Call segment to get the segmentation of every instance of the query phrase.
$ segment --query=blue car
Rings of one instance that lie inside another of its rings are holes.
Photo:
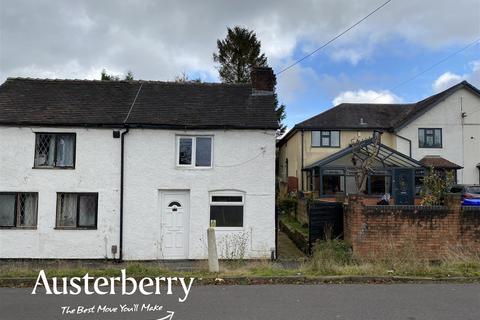
[[[462,195],[462,205],[465,206],[480,206],[480,185],[454,185],[450,190],[451,193],[458,193]]]

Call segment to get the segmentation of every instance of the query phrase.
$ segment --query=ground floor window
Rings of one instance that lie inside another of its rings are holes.
[[[344,170],[340,169],[323,169],[321,180],[322,184],[322,195],[333,195],[337,193],[345,193],[345,179]]]
[[[390,193],[390,195],[392,191],[391,176],[383,175],[372,175],[370,176],[369,177],[369,193],[373,195],[382,195],[386,193]]]
[[[11,228],[36,227],[37,223],[38,193],[11,192],[0,192],[0,227]]]
[[[319,189],[320,185],[320,180],[319,170],[317,169],[313,169],[306,172],[307,190],[308,191],[310,191],[315,192],[321,190]]]
[[[56,226],[57,228],[80,229],[97,229],[98,197],[98,193],[57,193],[57,217]]]
[[[416,170],[415,171],[415,182],[414,180],[415,186],[415,194],[416,196],[420,196],[421,195],[421,191],[423,187],[424,175],[425,177],[426,171],[423,169],[418,169]]]
[[[321,195],[334,195],[339,193],[352,194],[360,192],[364,194],[381,195],[392,192],[392,185],[391,170],[373,170],[373,174],[370,174],[359,190],[358,189],[356,178],[356,170],[351,168],[346,168],[344,169],[323,169],[321,177]]]
[[[243,227],[244,221],[244,194],[240,192],[216,192],[210,194],[210,220],[215,220],[216,226],[219,227]]]

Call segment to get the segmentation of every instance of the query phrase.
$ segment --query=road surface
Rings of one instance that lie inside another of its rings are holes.
[[[196,319],[221,320],[270,319],[328,319],[341,320],[345,319],[392,320],[398,319],[413,320],[427,319],[438,320],[480,319],[480,284],[416,284],[370,285],[348,284],[344,285],[277,285],[255,286],[193,286],[186,302],[178,303],[178,296],[165,294],[144,296],[139,293],[132,296],[110,295],[101,296],[69,295],[57,296],[41,294],[31,295],[31,289],[20,289],[0,288],[0,320],[21,319],[49,320],[56,319],[73,320],[128,319],[149,320],[164,319],[181,320]],[[67,305],[71,314],[62,314],[62,307],[66,310]],[[120,312],[120,305],[125,306],[124,312]],[[75,314],[80,309],[82,314]]]

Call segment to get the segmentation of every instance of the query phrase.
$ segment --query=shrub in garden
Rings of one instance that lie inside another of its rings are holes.
[[[437,171],[435,171],[433,167],[429,168],[428,173],[423,179],[423,183],[422,188],[420,193],[423,198],[421,204],[426,206],[439,205],[443,205],[445,196],[449,191],[450,187],[454,184],[453,174],[449,171],[444,177]]]
[[[286,197],[288,198],[283,198],[278,200],[278,207],[280,211],[280,213],[288,214],[294,216],[296,216],[298,201],[296,198],[290,197]]]

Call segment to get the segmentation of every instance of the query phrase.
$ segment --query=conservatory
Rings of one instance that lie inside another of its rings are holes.
[[[321,160],[307,166],[303,169],[307,175],[308,190],[313,191],[321,198],[330,198],[335,196],[353,194],[376,195],[380,196],[386,193],[392,194],[396,204],[413,205],[415,196],[419,194],[423,177],[427,170],[422,163],[391,148],[380,143],[376,144],[372,138],[351,145],[344,149]]]

